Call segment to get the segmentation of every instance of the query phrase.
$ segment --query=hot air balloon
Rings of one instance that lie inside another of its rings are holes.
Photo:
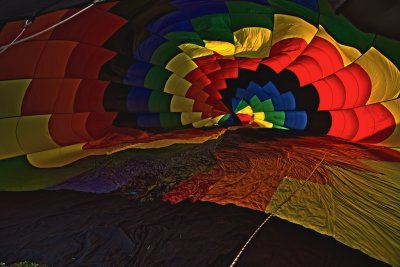
[[[326,0],[283,0],[226,1],[218,0],[175,0],[121,1],[76,1],[53,4],[39,3],[2,16],[0,40],[0,191],[69,190],[98,193],[118,193],[134,199],[160,199],[175,204],[187,199],[234,205],[271,214],[329,236],[376,259],[400,267],[400,161],[400,72],[400,42],[393,37],[360,30],[345,17],[334,12]]]

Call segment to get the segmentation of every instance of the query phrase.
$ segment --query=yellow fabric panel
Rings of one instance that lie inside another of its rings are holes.
[[[393,99],[398,97],[400,92],[400,73],[396,66],[375,48],[372,47],[355,62],[363,68],[368,74],[371,80],[372,86],[371,90],[371,94],[367,104],[370,104],[388,100]]]
[[[212,118],[213,125],[217,125],[220,120],[225,116],[223,115],[219,115],[219,116]]]
[[[381,104],[391,112],[395,120],[396,125],[395,129],[391,135],[384,141],[380,143],[380,145],[387,146],[393,146],[400,147],[400,99],[396,99],[396,100],[389,101],[381,103]]]
[[[269,29],[257,27],[247,27],[234,32],[235,42],[235,55],[240,57],[257,58],[264,58],[269,56],[271,45],[271,32]]]
[[[25,154],[18,142],[17,137],[17,128],[19,120],[19,117],[15,117],[13,118],[8,118],[0,119],[0,160],[17,156]]]
[[[273,126],[273,124],[267,121],[262,120],[258,119],[254,119],[254,123],[255,121],[260,127],[265,128],[272,128]]]
[[[219,41],[212,41],[204,40],[205,46],[208,49],[216,52],[221,55],[229,57],[234,55],[235,53],[235,45],[231,43],[227,42]]]
[[[337,42],[333,37],[329,35],[321,25],[319,25],[319,29],[316,35],[317,36],[323,38],[333,44],[341,55],[344,65],[345,66],[349,65],[350,64],[356,60],[361,56],[361,52],[355,48],[350,46],[343,45]]]
[[[246,106],[246,107],[242,109],[235,113],[240,114],[244,114],[251,115],[253,114],[253,110],[252,110],[251,106]]]
[[[193,127],[196,128],[208,127],[213,125],[212,118],[208,118],[192,123]]]
[[[21,109],[25,93],[29,85],[32,80],[30,79],[22,79],[20,80],[12,80],[0,81],[0,118],[4,118],[8,117],[19,116],[21,115]]]
[[[17,127],[17,138],[20,145],[23,151],[27,154],[42,151],[59,147],[52,139],[48,129],[48,123],[51,115],[38,115],[34,116],[27,116],[21,117]]]
[[[264,121],[265,117],[265,113],[263,112],[255,112],[254,115],[254,120],[259,120]]]
[[[177,74],[182,77],[184,77],[190,72],[198,67],[192,60],[189,56],[184,53],[180,53],[170,60],[166,67],[166,69],[171,71],[172,72]]]
[[[315,230],[321,233],[329,235],[348,246],[362,251],[370,256],[395,266],[400,266],[400,259],[398,255],[400,240],[400,223],[398,212],[400,205],[400,180],[398,176],[400,169],[400,163],[367,160],[363,162],[377,172],[360,171],[345,169],[334,166],[328,167],[331,179],[331,184],[325,185],[309,182],[300,190],[278,211],[277,216]],[[265,211],[271,212],[295,190],[300,187],[302,180],[286,178],[282,181]]]
[[[193,108],[194,100],[179,96],[175,95],[172,98],[171,102],[170,107],[171,112],[189,112],[193,111]]]
[[[61,167],[73,162],[79,159],[89,156],[94,150],[82,150],[84,143],[80,144],[75,144],[70,146],[62,147],[57,148],[40,152],[29,154],[27,155],[27,159],[31,165],[40,168],[48,168]]]
[[[316,27],[300,18],[288,15],[278,14],[274,14],[274,25],[272,37],[272,45],[282,40],[292,38],[303,38],[308,44],[313,38],[318,30]]]
[[[184,79],[180,77],[175,74],[172,74],[167,81],[164,88],[164,92],[172,94],[181,96],[185,96],[188,90],[191,86],[192,84]]]
[[[196,58],[213,55],[214,53],[213,51],[204,47],[195,44],[191,44],[190,43],[186,44],[182,44],[178,46],[181,50],[185,52],[189,57],[193,59]]]
[[[182,125],[186,125],[202,120],[202,112],[182,112],[181,115],[181,121]]]

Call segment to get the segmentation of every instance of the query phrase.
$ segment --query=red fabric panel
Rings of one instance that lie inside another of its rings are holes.
[[[86,129],[86,124],[88,113],[79,113],[75,114],[55,114],[51,116],[49,123],[49,131],[53,139],[57,144],[61,146],[65,146],[80,143],[87,141],[91,139],[88,135]]]
[[[45,46],[45,42],[38,41],[36,42],[28,42],[20,44],[16,46],[11,47],[6,51],[0,55],[0,80],[30,78],[34,77],[36,67],[41,56],[41,54]]]
[[[273,69],[277,73],[281,72],[285,68],[299,56],[304,50],[308,44],[304,39],[298,38],[289,38],[280,41],[276,43],[272,46],[270,51],[269,58],[263,61],[262,64],[266,65]]]
[[[319,94],[320,98],[320,103],[319,110],[342,109],[352,108],[365,105],[370,97],[371,87],[371,81],[367,73],[357,64],[354,63],[348,66],[325,78],[313,83]]]
[[[277,73],[278,73],[285,69],[292,61],[292,60],[289,55],[284,54],[276,56],[266,59],[260,63],[269,67],[275,71]]]
[[[84,15],[75,17],[75,18],[63,24],[63,27],[59,27],[55,29],[51,37],[52,39],[67,40],[71,40],[100,46],[114,33],[123,25],[126,23],[126,20],[113,14],[97,8],[93,8],[86,10]],[[70,9],[66,15],[67,17],[74,14],[80,9]]]
[[[52,12],[35,18],[34,22],[27,28],[21,37],[21,39],[41,31],[55,24],[61,20],[67,11],[65,10],[59,10],[61,11]],[[0,32],[0,45],[7,44],[11,42],[22,30],[25,24],[25,20],[21,20],[17,21],[8,23],[4,26]],[[43,34],[31,39],[31,41],[36,40],[44,40],[49,39],[54,29]]]
[[[22,116],[30,115],[49,114],[53,114],[54,106],[57,100],[59,92],[61,88],[63,83],[62,79],[34,79],[30,84],[25,94],[24,99],[22,104],[21,113]]]
[[[207,104],[197,101],[195,101],[193,105],[193,112],[213,112],[213,107]]]
[[[318,92],[320,101],[318,110],[326,110],[341,109],[345,103],[346,97],[346,90],[344,84],[336,75],[332,75],[320,80],[313,83],[314,86]]]
[[[316,36],[305,49],[299,57],[291,64],[287,68],[295,73],[299,80],[302,87],[307,84],[327,76],[344,67],[343,62],[341,55],[334,45],[328,41],[320,37]],[[310,71],[309,75],[305,74],[304,68],[308,68]]]
[[[97,79],[102,66],[108,61],[114,57],[116,53],[105,49],[83,44],[79,44],[73,52],[70,57],[65,73],[65,77],[88,79]]]
[[[74,105],[75,97],[81,81],[80,79],[64,79],[62,83],[62,85],[58,93],[58,96],[53,109],[53,113],[73,113],[74,111]]]
[[[360,106],[362,106],[366,104],[370,96],[371,88],[371,81],[368,75],[358,64],[352,64],[347,67],[337,72],[336,74],[342,81],[346,89],[346,100],[345,104],[342,108],[350,108]]]
[[[330,113],[332,117],[332,121],[331,128],[327,135],[334,136],[350,140],[355,137],[358,131],[358,119],[356,113],[351,109],[348,110],[332,111]]]
[[[67,41],[50,40],[52,41],[47,41],[45,48],[44,48],[37,65],[34,77],[41,78],[59,78],[64,77],[69,58],[77,44],[78,43]]]
[[[205,74],[209,74],[216,71],[221,69],[221,67],[219,64],[216,60],[216,56],[212,55],[214,56],[208,56],[194,59],[195,64],[199,66],[199,67]]]
[[[95,139],[97,139],[103,137],[109,132],[111,128],[113,128],[112,124],[117,114],[118,113],[110,112],[106,112],[102,113],[98,112],[91,112],[87,120],[86,128],[89,134]]]
[[[199,102],[206,103],[207,99],[209,98],[209,94],[206,93],[206,92],[199,90],[197,90],[197,91],[190,88],[186,94],[186,97],[196,100],[196,102]]]
[[[242,59],[239,59],[238,62],[239,68],[241,68],[250,70],[254,71],[257,70],[258,67],[261,61],[261,59],[257,58],[246,58]]]
[[[356,136],[351,140],[354,141],[359,142],[378,143],[383,141],[387,138],[392,134],[394,130],[396,125],[395,120],[392,114],[385,107],[380,104],[375,104],[373,105],[365,106],[360,108],[356,108],[355,110],[359,123],[358,131]]]
[[[300,83],[300,86],[304,86],[323,77],[323,71],[320,64],[314,58],[306,56],[300,56],[299,58],[287,67],[287,69],[291,70],[297,77]]]
[[[89,111],[94,112],[105,112],[104,108],[103,103],[104,92],[109,84],[109,82],[96,80],[82,80],[78,89],[76,95],[74,103],[74,112],[87,112]]]

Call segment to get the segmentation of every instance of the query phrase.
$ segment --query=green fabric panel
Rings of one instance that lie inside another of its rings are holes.
[[[154,52],[151,58],[150,63],[161,66],[166,66],[170,60],[178,54],[182,52],[174,43],[170,42],[166,42],[159,46]]]
[[[195,44],[200,46],[204,46],[205,45],[198,33],[192,32],[172,32],[168,33],[163,37],[175,44],[178,45],[185,43],[190,43]]]
[[[250,100],[250,106],[253,107],[257,106],[257,105],[261,104],[261,103],[260,99],[256,96],[253,96]]]
[[[181,118],[181,113],[177,112],[178,113],[160,113],[160,120],[162,128],[167,129],[175,129],[180,128],[182,127]]]
[[[153,91],[150,96],[148,105],[149,109],[149,112],[169,112],[170,110],[170,104],[172,97],[173,96],[165,93],[154,91]]]
[[[250,105],[245,101],[244,100],[240,100],[237,107],[236,106],[235,112],[237,112],[246,107]]]
[[[271,99],[269,99],[262,102],[262,103],[254,107],[253,110],[256,112],[261,112],[274,111],[274,107]]]
[[[228,114],[224,115],[219,121],[218,124],[220,125],[224,125],[225,123],[231,116],[230,114]]]
[[[267,28],[272,30],[273,26],[273,13],[271,8],[267,6],[261,5],[255,3],[243,2],[227,2],[226,4],[229,10],[231,18],[231,22],[232,32],[246,27],[260,27]]]
[[[265,118],[264,120],[280,126],[283,126],[285,121],[285,112],[283,111],[277,111],[275,112],[265,112]]]
[[[376,36],[376,38],[374,42],[374,47],[378,50],[394,63],[399,69],[400,67],[400,41],[395,40],[387,38],[387,37],[380,36]]]
[[[202,40],[224,41],[234,43],[234,39],[233,34],[231,28],[231,23],[229,14],[211,14],[213,15],[208,15],[197,18],[191,20],[192,25],[197,33],[199,33]]]
[[[93,161],[94,157],[89,157],[78,161],[70,165],[64,167],[56,168],[42,169],[34,167],[28,162],[26,156],[17,157],[3,160],[0,161],[0,191],[29,191],[43,189],[63,182],[70,178],[80,174],[95,167]]]
[[[325,0],[319,0],[320,13],[320,23],[331,36],[339,43],[357,48],[361,53],[365,53],[371,46],[375,38],[375,34],[369,33],[364,33],[358,29],[342,15],[336,15],[331,8],[329,3]]]
[[[274,124],[272,128],[283,130],[290,130],[288,128],[277,125]]]
[[[157,66],[154,66],[147,74],[145,78],[144,85],[145,88],[151,89],[159,91],[164,91],[164,88],[167,81],[171,75],[171,72],[168,71]]]
[[[283,14],[295,16],[301,18],[310,23],[317,26],[319,23],[319,13],[305,7],[305,6],[292,2],[288,0],[269,0],[268,2],[270,3],[274,11],[274,13],[279,14]]]

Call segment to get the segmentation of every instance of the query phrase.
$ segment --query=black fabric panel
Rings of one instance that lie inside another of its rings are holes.
[[[112,83],[110,84],[109,84],[105,91],[103,99],[103,105],[105,110],[108,111],[116,111],[121,112],[128,111],[126,102],[128,94],[131,89],[131,87],[124,85]]]
[[[45,263],[51,266],[135,266],[156,267],[163,266],[184,267],[229,266],[241,247],[267,214],[229,205],[222,206],[204,202],[192,203],[188,201],[176,205],[160,202],[134,202],[118,196],[71,192],[67,191],[51,192],[0,193],[0,259],[8,263],[24,260]],[[372,266],[377,267],[386,265],[367,256],[358,251],[349,248],[331,238],[273,217],[261,230],[242,255],[236,266],[264,267],[307,266]]]
[[[307,125],[304,131],[308,131],[314,133],[327,134],[329,131],[331,127],[332,122],[332,118],[330,112],[328,111],[319,111],[321,112],[309,111],[311,112],[307,112]]]
[[[110,81],[116,83],[124,83],[124,78],[130,66],[134,64],[134,60],[123,55],[118,54],[113,58],[104,64],[101,68],[99,74],[99,79],[102,80]]]
[[[138,113],[134,113],[122,112],[123,113],[118,113],[117,117],[114,119],[113,124],[114,126],[124,128],[137,128]]]
[[[309,85],[293,90],[292,93],[294,95],[296,102],[296,110],[317,110],[319,106],[320,101],[318,92],[312,84],[309,84]]]
[[[122,0],[109,11],[128,20],[128,23],[122,27],[112,36],[107,41],[103,46],[103,47],[131,57],[138,47],[145,39],[152,34],[146,29],[146,26],[163,16],[172,12],[177,9],[171,5],[169,0],[139,1]]]
[[[300,84],[298,79],[296,75],[291,71],[285,69],[277,75],[273,82],[279,91],[282,93],[289,91],[292,91],[297,89],[300,88]]]
[[[232,105],[231,100],[235,96],[237,88],[241,88],[246,89],[250,82],[254,82],[262,86],[266,84],[275,78],[277,74],[273,70],[267,66],[260,64],[256,71],[244,69],[239,68],[238,78],[226,79],[227,89],[221,90],[220,92],[223,98],[222,100],[225,105],[230,109],[232,109]]]
[[[342,14],[356,26],[363,31],[376,33],[395,39],[400,40],[400,1],[396,0],[349,0],[345,1],[339,0],[328,0],[336,11],[336,12]]]
[[[89,5],[92,1],[88,0],[11,0],[0,0],[0,23],[10,21],[21,19],[33,18],[39,15],[62,9],[85,5]]]

